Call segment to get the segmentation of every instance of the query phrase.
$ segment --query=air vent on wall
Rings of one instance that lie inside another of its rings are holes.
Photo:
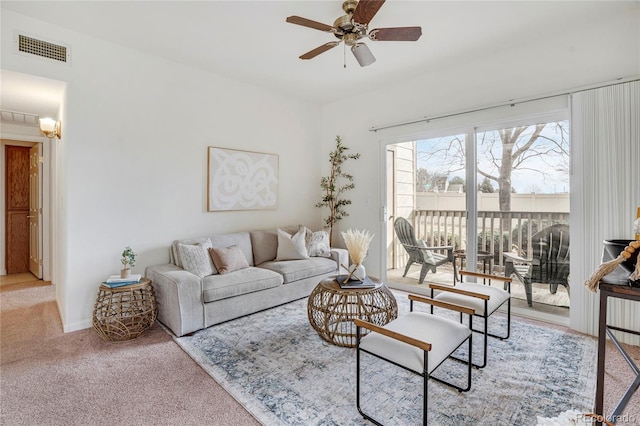
[[[21,34],[18,34],[18,51],[66,63],[68,58],[68,50],[67,46],[52,43]]]

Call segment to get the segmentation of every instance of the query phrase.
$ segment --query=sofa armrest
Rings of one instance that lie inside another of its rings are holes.
[[[205,323],[202,281],[199,277],[173,264],[163,264],[159,265],[149,266],[145,269],[145,277],[152,281],[158,303],[158,319],[165,325],[177,336],[181,336],[203,328]]]
[[[341,265],[349,265],[349,255],[348,250],[339,248],[331,248],[331,257],[336,263],[336,268],[337,274],[344,274],[349,272],[344,269]]]

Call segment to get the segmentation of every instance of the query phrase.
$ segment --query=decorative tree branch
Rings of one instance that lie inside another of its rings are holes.
[[[331,167],[329,176],[322,177],[320,184],[323,191],[322,201],[315,205],[320,208],[325,207],[329,207],[329,216],[323,220],[329,229],[330,246],[333,241],[333,230],[335,223],[348,215],[344,207],[352,203],[350,200],[342,198],[345,192],[354,188],[353,176],[342,171],[342,164],[349,159],[357,160],[361,154],[347,154],[345,153],[349,148],[343,145],[340,137],[336,135],[336,149],[329,154]]]

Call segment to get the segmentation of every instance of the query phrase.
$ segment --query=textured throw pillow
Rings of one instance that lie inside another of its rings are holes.
[[[327,231],[321,231],[313,232],[306,227],[306,246],[307,252],[309,257],[331,257],[329,241],[329,236]]]
[[[431,250],[422,250],[423,256],[425,260],[428,264],[432,264],[435,265],[436,263],[435,258],[434,260],[433,254]],[[418,243],[418,247],[424,248],[428,247],[425,241],[421,240],[417,240]]]
[[[278,238],[278,247],[275,261],[307,259],[309,257],[307,251],[305,243],[306,237],[305,228],[301,227],[294,235],[292,235],[278,228],[277,230]]]
[[[236,245],[225,248],[209,248],[209,254],[215,266],[220,274],[224,274],[249,267],[248,262],[240,247]]]
[[[210,256],[209,255],[207,250],[211,247],[211,243],[208,241],[200,244],[192,245],[188,245],[180,243],[178,245],[178,251],[183,269],[184,269],[202,278],[206,276],[214,274],[217,272]]]

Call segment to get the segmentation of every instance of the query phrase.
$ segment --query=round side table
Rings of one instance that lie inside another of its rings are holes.
[[[308,317],[312,326],[325,341],[338,346],[347,347],[355,347],[357,343],[356,327],[352,320],[358,318],[379,325],[387,324],[398,316],[398,307],[394,296],[385,284],[374,278],[368,277],[377,285],[373,288],[353,289],[342,289],[337,281],[331,278],[321,281],[314,289],[308,299]],[[362,335],[368,334],[367,330],[362,329]]]
[[[103,340],[110,341],[122,341],[137,338],[153,325],[157,317],[157,304],[154,290],[149,279],[144,278],[138,283],[112,288],[103,284],[100,286],[93,313],[93,327]]]
[[[462,281],[462,277],[458,277],[458,269],[463,269],[464,269],[466,260],[466,250],[454,250],[453,253],[454,262],[453,260],[454,272],[454,284],[458,281]],[[478,262],[482,261],[483,267],[483,273],[487,273],[487,265],[488,267],[488,273],[492,275],[493,265],[493,254],[487,251],[477,251],[477,258]],[[460,263],[460,267],[458,268],[457,263],[458,259]]]

